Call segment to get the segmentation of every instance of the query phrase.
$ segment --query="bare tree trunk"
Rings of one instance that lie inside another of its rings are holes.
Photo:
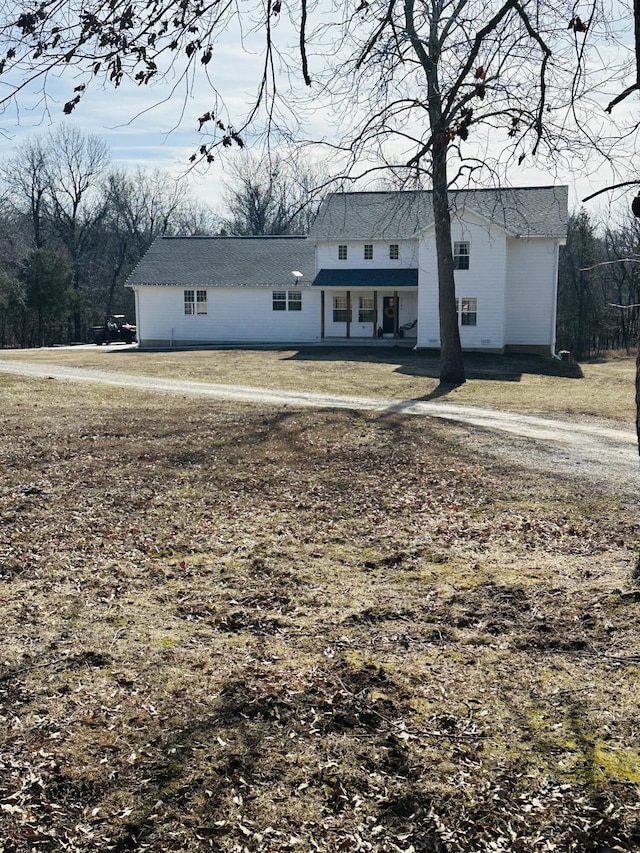
[[[415,19],[415,0],[405,0],[404,7],[406,29],[417,57],[425,73],[427,83],[429,124],[431,133],[432,191],[438,275],[440,341],[441,345],[440,380],[442,385],[461,385],[466,381],[455,300],[455,288],[448,193],[447,154],[448,138],[443,109],[442,90],[438,74],[441,41],[438,29],[440,25],[440,10],[434,13],[430,21],[430,32],[428,42],[424,42],[418,35]]]
[[[433,204],[439,287],[439,316],[441,347],[440,383],[444,385],[462,385],[465,381],[465,371],[460,338],[455,298],[455,288],[451,233],[451,224],[448,200],[448,185],[446,163],[446,145],[434,140],[433,155]]]

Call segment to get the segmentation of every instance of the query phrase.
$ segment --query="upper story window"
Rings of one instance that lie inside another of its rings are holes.
[[[193,315],[197,314],[202,315],[207,315],[207,290],[193,290],[189,289],[184,291],[184,311],[185,315]]]
[[[454,270],[464,270],[469,269],[470,251],[470,243],[467,241],[463,241],[459,242],[454,242],[453,258],[454,264]]]
[[[347,245],[343,244],[338,246],[338,260],[347,260],[348,252]]]
[[[392,260],[397,260],[399,257],[399,244],[389,244],[389,258]]]
[[[286,291],[274,291],[272,295],[272,310],[277,311],[285,311],[287,303],[287,296]]]
[[[364,247],[364,259],[367,260],[372,260],[373,258],[373,245],[371,244],[365,244]]]

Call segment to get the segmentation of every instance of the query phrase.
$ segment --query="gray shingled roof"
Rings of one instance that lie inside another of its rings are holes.
[[[432,196],[431,191],[399,191],[395,192],[365,192],[332,194],[325,200],[311,228],[311,235],[321,239],[409,239],[433,223]],[[568,186],[550,186],[538,188],[488,189],[450,191],[449,196],[451,210],[467,207],[515,236],[546,236],[562,239],[566,237],[567,224]]]
[[[311,285],[315,274],[315,242],[305,237],[161,237],[156,239],[126,281],[126,285],[169,285],[201,287],[232,286],[269,286],[281,287],[294,284]],[[293,270],[303,272],[303,279],[295,279],[291,274]]]

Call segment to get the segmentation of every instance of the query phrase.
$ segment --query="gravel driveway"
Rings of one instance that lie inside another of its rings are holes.
[[[97,370],[30,363],[1,359],[0,372],[32,377],[49,377],[64,381],[100,383],[166,394],[190,395],[218,400],[230,400],[267,405],[343,409],[378,412],[390,412],[443,419],[465,426],[457,435],[472,450],[504,459],[515,465],[574,479],[593,489],[611,491],[636,503],[640,484],[640,469],[635,431],[619,428],[605,422],[557,420],[521,413],[506,412],[434,401],[398,400],[275,390],[133,375]]]

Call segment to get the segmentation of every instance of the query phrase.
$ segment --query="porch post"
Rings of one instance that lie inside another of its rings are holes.
[[[373,337],[375,338],[377,337],[378,319],[378,291],[374,290],[373,298],[374,302],[374,310],[373,333]]]
[[[397,289],[394,293],[394,302],[395,306],[394,319],[394,338],[398,338],[399,330],[399,309],[400,307],[398,293]]]
[[[346,333],[346,337],[350,338],[351,314],[351,291],[348,290],[346,293],[347,301],[347,316]]]
[[[325,339],[325,293],[324,288],[321,292],[321,339]]]

